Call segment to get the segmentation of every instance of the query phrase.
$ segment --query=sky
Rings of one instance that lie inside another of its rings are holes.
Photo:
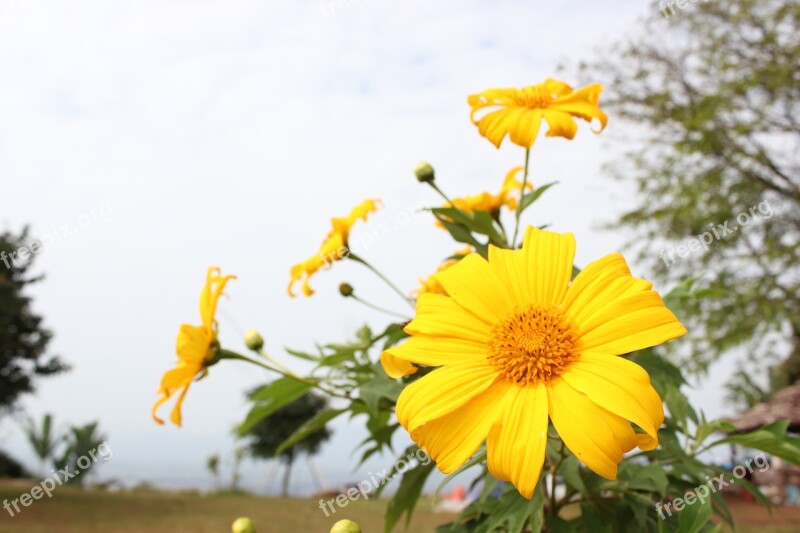
[[[358,265],[342,263],[312,279],[317,295],[290,300],[286,292],[290,265],[314,253],[334,216],[340,216],[365,198],[381,198],[386,207],[352,234],[365,243],[360,253],[407,291],[458,248],[418,206],[440,204],[437,196],[414,180],[414,163],[426,159],[436,167],[437,181],[451,197],[498,189],[507,170],[523,162],[523,151],[510,143],[497,150],[470,125],[466,96],[487,88],[534,84],[556,74],[557,65],[589,59],[596,49],[642,27],[641,16],[657,16],[652,6],[619,0],[550,2],[442,0],[301,1],[109,0],[42,1],[0,0],[0,176],[3,200],[0,230],[30,225],[34,235],[51,242],[37,255],[36,269],[47,276],[33,291],[35,307],[55,334],[51,349],[72,365],[72,371],[40,382],[37,395],[25,397],[20,406],[36,418],[50,411],[62,427],[99,420],[114,455],[97,473],[130,486],[143,481],[170,487],[207,486],[206,457],[221,452],[228,462],[233,445],[230,429],[247,413],[242,392],[270,377],[235,361],[214,366],[209,377],[193,386],[183,406],[184,427],[157,426],[149,416],[160,376],[174,363],[174,342],[179,323],[197,321],[197,298],[209,264],[237,275],[219,309],[222,345],[242,350],[241,331],[259,328],[270,353],[301,370],[281,348],[312,349],[315,343],[346,341],[365,322],[379,330],[387,318],[338,296],[338,283],[348,280],[363,297],[399,311],[403,302]],[[540,138],[532,153],[532,183],[559,182],[528,215],[527,222],[576,233],[578,265],[622,248],[632,235],[599,229],[632,200],[631,187],[605,178],[600,167],[621,151],[613,115],[608,129],[598,137],[583,123],[575,141]],[[359,480],[391,463],[391,457],[376,458],[354,472],[355,445],[364,435],[357,421],[334,423],[335,435],[315,461],[330,485]],[[0,446],[30,465],[36,464],[15,421],[0,421]],[[691,393],[711,415],[725,413],[718,386],[725,373]],[[264,463],[245,464],[245,485],[268,492],[271,469]],[[312,491],[309,469],[301,462],[292,476],[296,494]],[[402,450],[408,438],[398,432],[395,449]]]

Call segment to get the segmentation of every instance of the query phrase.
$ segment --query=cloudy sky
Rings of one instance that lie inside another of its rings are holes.
[[[640,16],[654,16],[653,8],[619,0],[550,2],[437,0],[210,1],[204,0],[76,1],[0,0],[0,175],[3,201],[0,229],[16,230],[28,223],[36,236],[51,240],[36,262],[48,278],[35,289],[35,306],[56,334],[51,348],[74,366],[72,372],[42,382],[38,394],[21,402],[31,415],[53,412],[61,425],[99,420],[115,455],[100,472],[128,483],[147,480],[164,485],[194,485],[208,482],[203,465],[208,454],[231,452],[230,428],[247,412],[241,393],[268,376],[233,362],[214,367],[209,378],[193,386],[184,406],[184,428],[156,427],[149,413],[161,374],[172,365],[178,324],[197,321],[196,300],[209,264],[237,274],[219,316],[223,344],[239,349],[241,329],[260,328],[272,353],[283,358],[282,346],[310,349],[316,341],[344,341],[365,321],[379,329],[386,319],[339,297],[337,283],[349,280],[362,296],[402,311],[401,302],[357,265],[340,264],[312,279],[318,294],[309,299],[290,299],[286,293],[289,266],[315,252],[331,219],[367,197],[384,199],[385,209],[353,234],[355,239],[374,224],[391,230],[360,251],[407,291],[457,247],[415,207],[438,204],[437,197],[414,181],[412,168],[419,159],[433,162],[442,187],[453,197],[498,188],[508,168],[522,163],[523,151],[511,144],[498,151],[469,124],[466,96],[488,87],[534,84],[555,73],[558,64],[590,58],[593,50],[641,28]],[[631,236],[599,230],[631,196],[626,187],[604,178],[599,167],[618,151],[613,115],[608,130],[596,137],[583,125],[575,142],[541,138],[532,154],[533,183],[560,182],[529,215],[528,221],[576,233],[579,265],[620,248]],[[356,424],[341,424],[317,462],[330,483],[340,483],[385,465],[386,457],[352,473],[351,451],[360,437]],[[13,420],[0,423],[0,445],[27,462],[35,464]],[[265,465],[248,465],[247,483],[264,488]],[[722,410],[718,392],[700,397],[712,415]],[[307,470],[300,464],[295,479],[299,492],[310,488]]]

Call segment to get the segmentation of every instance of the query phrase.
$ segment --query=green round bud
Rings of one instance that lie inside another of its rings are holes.
[[[349,297],[353,295],[354,291],[353,287],[350,284],[346,283],[341,283],[339,287],[339,291],[341,295],[345,297]]]
[[[264,342],[263,338],[257,330],[253,329],[250,329],[245,332],[244,336],[244,340],[246,345],[250,350],[257,351],[261,350],[263,348]]]
[[[215,364],[220,361],[221,355],[221,346],[218,340],[214,339],[211,343],[208,350],[206,358],[206,366],[211,366]]]
[[[362,533],[362,530],[358,524],[348,519],[344,519],[339,521],[334,524],[329,533]]]
[[[425,162],[419,162],[415,167],[414,172],[417,179],[421,182],[430,182],[434,181],[435,177],[435,173],[433,167],[429,163]]]
[[[251,519],[247,517],[240,517],[233,522],[232,527],[232,533],[256,533],[255,525]]]

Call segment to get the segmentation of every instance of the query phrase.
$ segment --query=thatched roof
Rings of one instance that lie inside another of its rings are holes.
[[[800,432],[800,383],[781,390],[771,399],[757,405],[737,417],[731,419],[730,421],[740,432],[753,430],[763,425],[780,420],[789,420],[790,424],[788,430],[792,432]]]

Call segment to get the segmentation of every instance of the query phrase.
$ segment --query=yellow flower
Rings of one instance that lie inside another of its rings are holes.
[[[206,284],[201,293],[200,300],[200,313],[202,325],[198,326],[181,324],[177,340],[178,364],[164,374],[157,393],[161,396],[152,409],[152,417],[159,425],[164,423],[156,414],[157,409],[180,389],[182,389],[170,415],[170,420],[176,425],[181,426],[181,405],[192,381],[206,369],[210,358],[215,354],[217,337],[215,315],[218,300],[229,280],[236,276],[222,276],[219,267],[210,267],[207,272]]]
[[[509,133],[511,142],[528,149],[534,144],[543,119],[548,123],[549,129],[546,135],[550,137],[559,136],[572,139],[578,130],[574,117],[590,121],[597,118],[602,127],[594,133],[599,133],[607,125],[607,117],[599,107],[598,102],[603,86],[597,83],[591,84],[576,91],[566,83],[548,78],[544,83],[519,89],[515,88],[494,88],[468,97],[468,102],[472,109],[470,117],[473,123],[478,126],[480,134],[488,139],[498,148],[505,137]],[[487,111],[478,118],[477,113]]]
[[[531,499],[544,461],[549,417],[566,446],[595,473],[613,480],[623,454],[637,446],[648,451],[658,446],[657,433],[664,416],[662,404],[644,369],[619,355],[650,347],[685,334],[685,328],[667,308],[650,283],[632,276],[622,255],[612,254],[591,263],[570,283],[575,247],[574,235],[527,228],[522,250],[503,250],[490,245],[488,261],[473,253],[436,276],[448,295],[424,294],[418,299],[415,318],[404,329],[412,337],[399,346],[386,351],[395,361],[438,368],[406,387],[398,399],[396,411],[399,422],[409,431],[411,438],[430,454],[443,472],[450,473],[462,466],[486,439],[489,471],[498,479],[511,481],[523,496]],[[636,433],[629,422],[636,424],[645,433]]]
[[[288,292],[291,297],[295,297],[294,288],[295,283],[302,280],[302,291],[305,296],[311,296],[314,292],[308,283],[311,276],[323,267],[347,256],[349,231],[359,219],[366,221],[369,214],[377,210],[380,205],[380,200],[367,199],[351,210],[350,214],[344,217],[331,219],[332,228],[323,242],[317,254],[293,266],[290,272],[291,279],[288,288]]]
[[[517,200],[516,193],[522,189],[522,182],[516,179],[516,175],[523,171],[524,167],[515,167],[508,172],[504,180],[501,190],[495,195],[485,192],[475,195],[453,199],[454,206],[466,212],[481,211],[494,212],[504,206],[511,210],[515,210],[517,205]],[[526,186],[526,190],[533,190],[532,186],[529,182]],[[451,207],[447,203],[444,207]]]

